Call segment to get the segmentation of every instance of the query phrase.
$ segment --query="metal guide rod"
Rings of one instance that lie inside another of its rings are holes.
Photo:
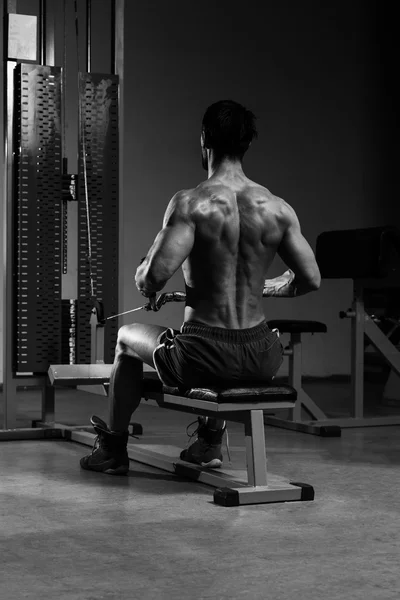
[[[3,175],[0,193],[0,221],[2,229],[2,260],[1,264],[2,274],[2,300],[1,304],[2,316],[3,411],[3,427],[16,427],[17,405],[17,384],[13,376],[13,341],[12,314],[13,309],[12,286],[12,274],[13,270],[12,257],[13,242],[12,233],[12,146],[13,100],[12,75],[16,63],[7,60],[6,44],[0,44],[0,79],[1,83],[0,98],[0,136],[1,140],[0,159]],[[0,0],[0,17],[1,39],[6,41],[7,37],[5,13],[16,13],[16,1],[7,0]]]
[[[13,275],[13,262],[12,258],[13,244],[12,211],[13,187],[12,183],[13,157],[12,153],[13,141],[13,107],[14,101],[13,84],[13,70],[17,63],[8,61],[3,63],[6,67],[4,75],[5,88],[7,92],[5,99],[6,106],[4,135],[5,139],[5,162],[3,220],[3,315],[3,391],[4,405],[3,428],[15,428],[17,424],[17,382],[14,376],[13,358],[15,343],[13,336],[13,316],[14,310],[12,273]]]

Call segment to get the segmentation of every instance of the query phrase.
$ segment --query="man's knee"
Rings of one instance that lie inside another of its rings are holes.
[[[159,336],[164,332],[166,328],[158,325],[149,325],[137,323],[121,326],[118,332],[118,338],[116,352],[120,355],[121,353],[138,359],[154,367],[153,360],[153,353],[158,344]]]
[[[121,343],[125,337],[125,333],[126,327],[125,325],[119,328],[117,338],[117,346]]]
[[[116,356],[128,353],[129,347],[133,345],[131,339],[128,347],[129,331],[129,325],[124,325],[119,328],[118,332],[117,341],[115,352]]]

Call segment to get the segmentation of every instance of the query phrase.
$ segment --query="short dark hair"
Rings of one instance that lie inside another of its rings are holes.
[[[249,110],[240,104],[231,100],[224,100],[215,103],[208,107],[204,115],[202,123],[202,127],[204,134],[206,148],[214,150],[215,154],[220,157],[226,156],[234,158],[242,158],[249,146],[252,140],[258,137],[258,135],[255,124],[256,116]]]

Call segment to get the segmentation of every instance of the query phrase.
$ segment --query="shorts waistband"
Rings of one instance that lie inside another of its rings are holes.
[[[213,327],[194,321],[184,322],[181,328],[181,334],[196,335],[217,341],[229,343],[246,343],[264,340],[271,332],[271,330],[268,326],[266,321],[254,327],[246,329],[228,329],[216,327]]]

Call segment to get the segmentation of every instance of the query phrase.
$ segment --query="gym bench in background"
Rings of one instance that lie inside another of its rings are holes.
[[[297,397],[296,391],[290,385],[252,385],[248,387],[236,387],[228,389],[206,388],[195,388],[185,391],[164,386],[153,369],[145,365],[143,399],[162,408],[243,423],[245,432],[247,472],[230,469],[205,469],[179,459],[180,449],[175,447],[162,445],[150,445],[143,443],[128,444],[128,455],[131,460],[167,471],[215,487],[214,503],[224,506],[234,506],[250,504],[314,500],[314,488],[307,484],[296,482],[287,483],[279,477],[267,474],[267,466],[264,425],[264,411],[294,408]],[[64,387],[75,386],[106,385],[109,381],[112,364],[94,364],[92,365],[52,365],[49,370],[49,380],[53,386]],[[66,428],[62,425],[52,424],[53,428],[64,431],[65,439],[92,446],[95,435],[89,432],[88,428],[72,427]],[[37,424],[42,427],[50,424]]]
[[[284,353],[289,359],[289,374],[288,383],[297,391],[298,399],[289,417],[285,419],[265,414],[265,424],[324,437],[340,437],[342,428],[350,428],[400,425],[400,414],[371,416],[365,415],[364,380],[365,348],[366,341],[373,346],[375,356],[392,368],[392,375],[400,376],[400,346],[393,343],[383,329],[385,320],[390,321],[398,328],[400,322],[400,231],[392,226],[324,232],[317,237],[316,257],[323,279],[353,279],[353,300],[351,308],[340,312],[338,317],[351,319],[351,386],[352,396],[349,406],[349,415],[328,418],[302,387],[302,370],[301,333],[324,333],[328,330],[323,322],[300,320],[272,320],[268,322],[269,328],[278,328],[281,333],[290,333],[290,342]],[[400,393],[398,385],[395,393]]]
[[[284,350],[284,355],[289,357],[289,371],[288,382],[297,392],[297,401],[292,410],[291,419],[283,419],[265,414],[264,420],[265,424],[317,435],[324,437],[341,437],[341,428],[336,425],[331,425],[326,422],[328,418],[307,393],[303,388],[302,377],[302,343],[301,336],[305,333],[327,333],[327,328],[325,324],[317,321],[299,320],[273,320],[268,322],[268,326],[272,329],[277,328],[281,334],[290,333],[290,341],[288,345]],[[302,411],[305,410],[311,420],[307,422],[302,421]]]

